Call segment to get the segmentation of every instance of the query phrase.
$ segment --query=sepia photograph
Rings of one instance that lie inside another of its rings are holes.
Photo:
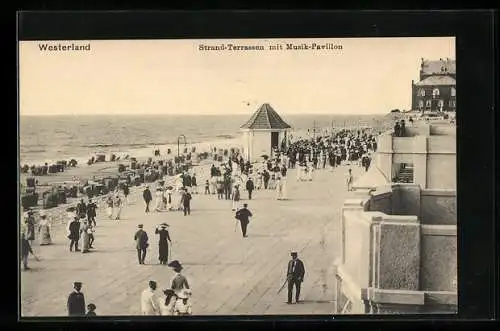
[[[368,38],[49,40],[18,41],[19,131],[19,293],[21,318],[45,317],[156,316],[167,319],[171,316],[274,315],[457,314],[457,261],[456,50],[455,37]]]

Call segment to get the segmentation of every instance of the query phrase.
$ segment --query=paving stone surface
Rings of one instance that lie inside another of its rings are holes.
[[[53,245],[40,247],[35,240],[33,248],[42,261],[37,262],[30,257],[30,270],[21,272],[21,296],[22,316],[66,316],[66,302],[74,281],[81,281],[87,304],[91,302],[96,305],[98,315],[140,315],[140,294],[147,286],[149,280],[156,280],[161,288],[167,288],[173,273],[170,268],[158,263],[157,239],[154,234],[154,227],[161,222],[168,222],[173,243],[171,259],[178,259],[184,266],[183,274],[187,276],[193,292],[192,301],[194,315],[328,314],[332,314],[334,307],[334,275],[332,265],[338,251],[338,221],[340,208],[347,195],[345,182],[348,165],[331,170],[316,170],[313,182],[297,182],[294,169],[289,170],[287,188],[289,200],[277,201],[275,191],[255,191],[253,200],[245,201],[254,215],[249,225],[247,238],[242,238],[240,227],[235,227],[234,213],[231,209],[231,201],[220,200],[214,195],[193,194],[191,215],[185,217],[182,212],[145,213],[140,190],[132,191],[129,204],[123,211],[121,221],[108,220],[103,210],[98,211],[94,250],[87,254],[69,252],[69,244],[62,226],[53,230]],[[297,250],[306,267],[305,281],[302,285],[302,303],[286,305],[287,288],[277,295],[277,291],[285,280],[287,264],[291,248]],[[138,265],[133,237],[139,223],[143,224],[150,237],[150,245],[145,265]],[[206,176],[205,169],[197,171],[198,183],[203,183]],[[362,169],[352,166],[355,178],[362,174]],[[241,198],[247,199],[247,193],[243,190]]]

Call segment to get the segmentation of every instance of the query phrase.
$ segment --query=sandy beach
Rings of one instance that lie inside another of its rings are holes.
[[[315,171],[314,182],[295,182],[295,170],[290,170],[287,181],[289,201],[276,201],[274,191],[256,191],[253,200],[247,202],[254,215],[249,226],[249,238],[242,238],[238,225],[236,229],[230,200],[218,200],[214,195],[193,195],[191,216],[184,217],[181,212],[145,213],[140,189],[131,190],[130,203],[124,210],[120,221],[108,220],[102,210],[98,210],[95,249],[89,254],[69,253],[64,226],[55,226],[53,230],[53,245],[41,247],[35,241],[34,250],[41,259],[39,263],[30,258],[30,270],[21,273],[22,316],[66,316],[66,300],[74,281],[82,281],[86,302],[96,304],[98,315],[140,315],[139,297],[150,279],[157,280],[161,289],[167,287],[173,271],[157,262],[157,240],[153,235],[155,226],[163,221],[169,223],[173,242],[171,259],[179,259],[185,268],[184,273],[189,279],[193,292],[192,302],[194,315],[248,314],[329,314],[333,312],[334,272],[330,267],[338,251],[336,221],[341,203],[350,193],[345,190],[346,166],[340,166],[332,172],[328,169]],[[297,250],[306,267],[306,274],[302,292],[303,304],[286,306],[286,291],[275,294],[283,282],[290,249]],[[133,236],[140,222],[152,239],[145,265],[137,265]],[[363,172],[359,167],[352,166],[355,178]],[[203,171],[197,171],[200,177],[204,176]],[[246,199],[246,192],[242,192],[242,198]]]

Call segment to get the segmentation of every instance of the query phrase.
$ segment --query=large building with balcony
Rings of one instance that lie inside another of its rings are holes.
[[[412,80],[412,110],[417,110],[423,112],[447,112],[456,110],[456,61],[452,59],[446,58],[447,59],[431,60],[422,59],[421,64],[419,81]]]

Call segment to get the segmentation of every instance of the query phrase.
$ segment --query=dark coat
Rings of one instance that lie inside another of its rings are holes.
[[[96,208],[97,208],[96,204],[92,202],[87,205],[87,215],[91,217],[95,217],[96,215]]]
[[[32,255],[33,253],[33,252],[30,244],[28,240],[24,238],[22,238],[21,241],[21,256],[28,256],[30,252]]]
[[[254,190],[254,185],[253,181],[249,179],[248,181],[247,179],[246,185],[246,189],[247,191],[251,191]]]
[[[85,203],[83,202],[81,202],[77,204],[76,211],[78,215],[83,215],[81,214],[85,215],[87,212],[87,207]]]
[[[152,195],[150,190],[146,188],[143,192],[143,198],[146,202],[150,202],[152,199]]]
[[[171,241],[168,230],[164,229],[158,229],[158,228],[155,230],[155,234],[159,234],[159,259],[162,260],[167,260],[168,258],[168,242]]]
[[[148,238],[149,239],[147,234],[144,230],[140,229],[135,233],[134,239],[136,242],[136,248],[139,249],[144,249],[148,247],[149,246],[148,242]]]
[[[184,206],[190,206],[190,202],[192,198],[191,194],[189,193],[185,193],[182,197],[182,202]]]
[[[72,221],[69,226],[69,229],[70,233],[68,237],[69,239],[74,240],[78,240],[80,236],[80,229],[81,223],[77,221]]]
[[[85,299],[83,293],[74,291],[69,295],[67,303],[67,308],[69,316],[83,316],[86,314],[86,310]]]
[[[299,259],[294,260],[290,260],[288,264],[287,271],[287,275],[288,279],[292,279],[300,281],[304,281],[305,270],[303,262]],[[295,264],[295,268],[292,272],[293,263],[295,260],[296,266]]]
[[[246,208],[242,208],[236,212],[236,218],[241,222],[249,224],[249,217],[253,216],[251,212]]]

